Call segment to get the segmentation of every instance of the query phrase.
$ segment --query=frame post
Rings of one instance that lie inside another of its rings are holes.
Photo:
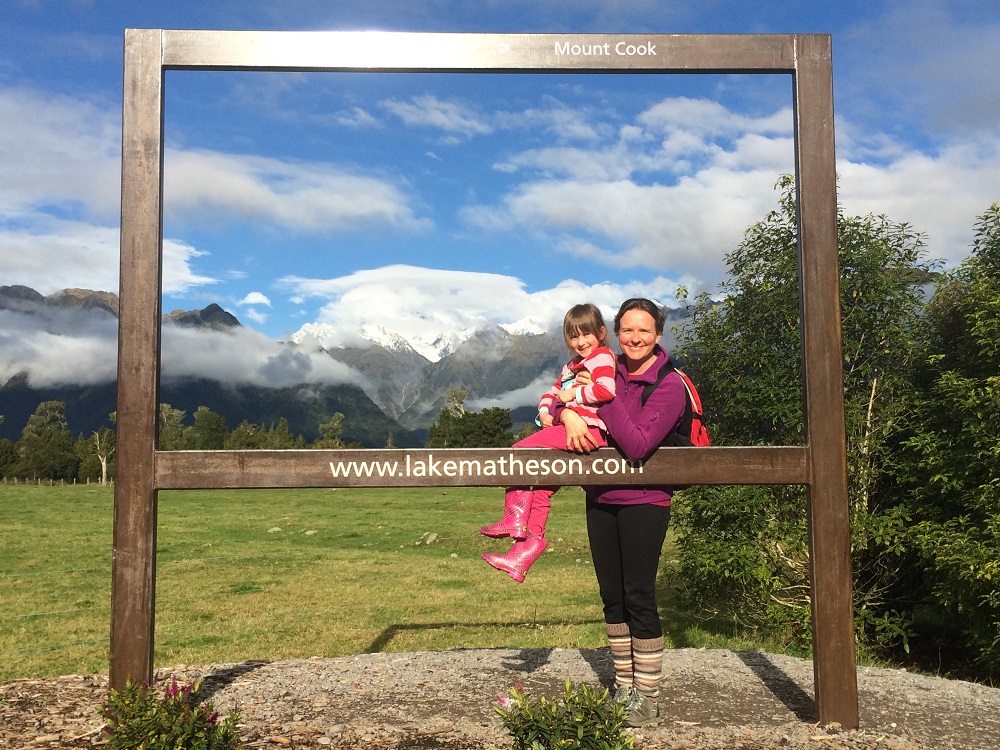
[[[161,226],[162,173],[162,104],[161,33],[154,30],[126,30],[124,75],[122,209],[117,421],[118,428],[113,547],[111,607],[110,686],[120,690],[129,679],[151,683],[153,672],[157,498],[154,471],[159,374],[160,318],[159,306],[162,253]]]
[[[838,723],[848,729],[859,725],[852,585],[851,546],[843,387],[843,365],[840,317],[838,243],[831,50],[829,37],[811,36],[799,37],[795,82],[796,96],[796,179],[800,253],[802,333],[809,506],[809,528],[814,678],[817,705],[821,724]]]

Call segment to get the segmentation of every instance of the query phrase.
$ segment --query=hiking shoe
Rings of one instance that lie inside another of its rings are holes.
[[[627,711],[629,708],[629,704],[636,700],[638,693],[632,685],[627,685],[617,684],[615,690],[613,701],[616,703],[626,704]]]
[[[634,690],[633,700],[626,704],[629,712],[625,723],[630,727],[639,727],[660,723],[658,704],[658,699],[643,695]]]

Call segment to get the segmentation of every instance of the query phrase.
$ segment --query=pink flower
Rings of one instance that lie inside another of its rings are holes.
[[[168,698],[172,698],[177,695],[179,691],[179,687],[176,678],[174,678],[169,688],[166,690],[165,695]]]

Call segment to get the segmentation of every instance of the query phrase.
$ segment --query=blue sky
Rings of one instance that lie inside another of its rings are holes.
[[[696,291],[715,289],[744,230],[776,205],[775,180],[792,170],[791,80],[784,76],[617,76],[240,73],[172,71],[167,74],[164,233],[164,309],[196,309],[216,301],[266,340],[287,339],[311,330],[328,344],[353,342],[360,328],[399,332],[433,356],[433,340],[445,331],[459,336],[485,321],[524,329],[549,327],[571,304],[592,300],[610,312],[627,296],[646,295],[671,303],[678,284]],[[603,33],[828,33],[832,34],[840,202],[850,214],[884,214],[927,235],[928,256],[954,264],[967,255],[975,217],[1000,197],[1000,11],[995,0],[845,0],[837,3],[629,0],[430,2],[329,0],[121,2],[94,0],[5,0],[0,55],[0,284],[25,284],[47,294],[68,286],[117,291],[122,43],[124,28],[161,28]],[[35,355],[0,337],[0,376],[23,365]]]

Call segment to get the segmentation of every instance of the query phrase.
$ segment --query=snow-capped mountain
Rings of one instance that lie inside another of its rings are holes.
[[[416,353],[429,362],[437,362],[455,352],[461,344],[475,336],[479,328],[474,326],[460,331],[444,331],[430,335],[414,333],[408,336],[381,325],[362,327],[353,332],[347,333],[333,326],[323,323],[306,323],[290,337],[295,344],[302,344],[311,339],[327,350],[332,350],[346,347],[363,348],[371,343],[393,353]]]
[[[365,390],[386,414],[416,428],[425,427],[436,418],[449,389],[460,388],[467,390],[471,399],[496,398],[532,383],[542,374],[554,374],[566,356],[561,334],[550,334],[537,320],[525,319],[503,326],[483,320],[467,320],[468,328],[430,333],[433,329],[425,319],[408,336],[383,325],[363,326],[349,334],[329,324],[312,323],[302,326],[291,338],[296,344],[307,345],[312,340],[333,358],[355,369],[363,376]]]
[[[499,327],[514,335],[538,335],[548,332],[549,329],[544,322],[538,319],[528,317],[509,324],[503,324]]]

